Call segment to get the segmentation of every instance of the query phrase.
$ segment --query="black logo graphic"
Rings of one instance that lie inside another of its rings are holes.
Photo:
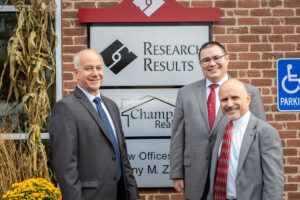
[[[134,53],[130,52],[129,51],[119,40],[116,40],[108,47],[101,52],[101,54],[103,58],[105,64],[113,73],[117,74],[133,61],[133,60],[137,58],[137,57]]]

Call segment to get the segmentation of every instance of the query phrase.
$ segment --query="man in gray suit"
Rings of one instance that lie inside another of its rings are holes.
[[[219,109],[218,92],[220,85],[228,79],[227,69],[229,58],[224,47],[219,42],[208,42],[201,47],[199,54],[200,64],[205,78],[199,81],[190,84],[180,89],[179,88],[173,120],[170,153],[170,177],[173,181],[174,188],[179,192],[184,191],[184,195],[185,199],[193,200],[206,199],[209,187],[209,173],[211,157],[211,153],[218,133],[218,129],[225,127],[227,121]],[[255,116],[265,120],[265,114],[262,99],[258,89],[245,83],[248,93],[253,97],[249,108]]]
[[[101,95],[99,89],[104,77],[103,70],[103,61],[101,56],[96,52],[89,49],[80,51],[75,57],[74,62],[74,73],[77,81],[77,85],[75,89],[71,94],[57,102],[54,106],[50,121],[50,134],[52,153],[52,160],[57,179],[61,189],[64,200],[135,200],[139,198],[136,182],[128,159],[126,146],[120,119],[119,111],[116,104],[111,100]]]
[[[251,96],[247,92],[243,84],[239,80],[231,79],[222,84],[219,90],[220,105],[222,112],[230,121],[226,129],[220,130],[213,151],[212,156],[210,178],[210,188],[207,200],[224,200],[228,199],[249,200],[282,200],[283,189],[284,185],[283,156],[281,142],[278,133],[274,128],[264,121],[257,118],[249,111],[249,105],[251,100]]]

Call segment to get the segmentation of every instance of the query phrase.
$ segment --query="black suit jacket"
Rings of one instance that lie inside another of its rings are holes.
[[[52,152],[52,160],[57,179],[61,189],[64,200],[101,200],[117,200],[118,184],[116,179],[117,175],[117,164],[114,149],[104,125],[96,110],[83,92],[77,87],[71,94],[57,102],[54,106],[50,120],[50,136]],[[139,198],[136,182],[133,176],[131,167],[128,159],[126,146],[120,118],[119,111],[116,104],[108,98],[101,96],[110,114],[114,124],[118,138],[123,175],[121,182],[125,189],[121,198],[125,200],[134,200]]]

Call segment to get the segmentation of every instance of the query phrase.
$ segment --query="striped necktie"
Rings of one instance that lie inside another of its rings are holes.
[[[230,152],[231,138],[232,121],[231,120],[228,124],[224,135],[219,158],[217,168],[217,172],[215,181],[214,194],[214,200],[226,200],[227,183],[227,179],[229,163]]]

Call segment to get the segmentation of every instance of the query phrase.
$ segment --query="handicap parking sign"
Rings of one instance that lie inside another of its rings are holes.
[[[277,98],[278,110],[283,111],[300,111],[300,59],[279,59],[277,62]]]

